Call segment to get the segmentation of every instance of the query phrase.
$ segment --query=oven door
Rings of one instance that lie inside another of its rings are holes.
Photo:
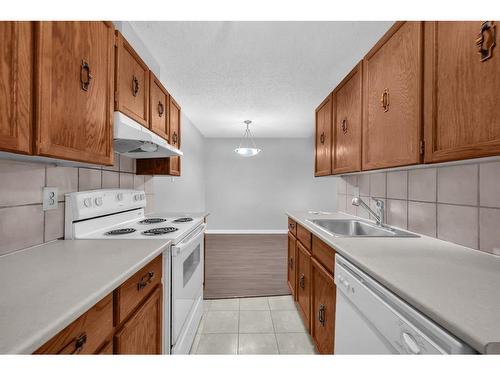
[[[172,345],[175,345],[197,301],[202,294],[203,282],[204,234],[205,224],[202,224],[180,243],[172,247]]]

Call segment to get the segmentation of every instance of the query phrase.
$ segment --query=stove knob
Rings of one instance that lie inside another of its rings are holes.
[[[145,198],[145,194],[141,194],[141,200],[144,200]]]
[[[122,201],[123,199],[123,193],[118,193],[116,196],[117,201]]]
[[[103,202],[102,197],[98,197],[94,199],[94,202],[96,206],[102,206]]]
[[[134,201],[138,201],[140,199],[140,195],[139,194],[135,194],[137,195],[134,195]]]
[[[83,201],[84,207],[90,208],[92,205],[92,203],[91,198],[85,198]]]

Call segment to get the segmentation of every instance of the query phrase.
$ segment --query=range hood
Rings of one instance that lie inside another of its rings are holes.
[[[156,158],[175,156],[179,156],[183,155],[182,151],[170,145],[162,138],[143,126],[122,113],[114,111],[114,150],[119,153],[131,158],[139,159]]]

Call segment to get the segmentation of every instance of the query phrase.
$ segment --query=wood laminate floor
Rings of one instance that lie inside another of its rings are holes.
[[[254,234],[245,235],[207,234],[205,246],[205,283],[204,298],[209,299],[240,297],[251,297],[279,295],[285,295],[290,293],[287,286],[287,234],[272,234],[268,235]]]

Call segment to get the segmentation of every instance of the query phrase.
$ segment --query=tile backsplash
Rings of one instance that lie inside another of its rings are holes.
[[[365,218],[370,218],[368,213],[361,207],[355,207],[351,203],[356,188],[359,188],[359,195],[374,209],[373,198],[384,199],[386,206],[386,220],[388,224],[476,249],[500,255],[500,161],[485,161],[485,162],[457,165],[434,165],[399,171],[369,172],[342,176],[338,180],[337,199],[339,211]]]
[[[98,166],[76,167],[58,166],[54,164],[32,163],[0,159],[0,255],[6,254],[21,249],[64,237],[64,193],[103,188],[133,188],[145,190],[148,203],[145,212],[152,212],[154,203],[153,176],[135,176],[135,160],[115,154],[115,164],[111,166]],[[46,186],[58,188],[58,208],[43,212],[42,207],[42,188]]]

